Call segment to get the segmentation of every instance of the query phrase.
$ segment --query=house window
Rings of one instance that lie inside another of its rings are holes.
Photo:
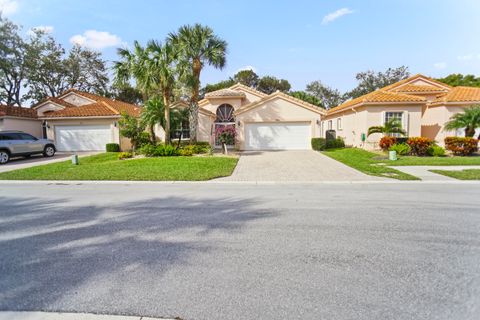
[[[397,119],[402,125],[403,128],[403,112],[385,112],[385,116],[384,123],[388,123],[387,122],[392,120],[393,119]],[[402,135],[399,133],[391,133],[390,136],[395,137],[399,137]]]
[[[233,113],[234,113],[234,109],[231,105],[227,104],[223,104],[218,107],[216,113],[217,117],[215,121],[215,122],[220,123],[234,123],[235,119]]]
[[[342,130],[342,118],[338,118],[337,121],[337,130]]]
[[[333,126],[333,122],[334,121],[330,120],[328,122],[328,130],[332,130]]]

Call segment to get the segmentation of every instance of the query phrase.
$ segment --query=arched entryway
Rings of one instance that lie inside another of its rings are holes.
[[[216,113],[216,117],[214,125],[215,129],[215,146],[220,147],[220,145],[217,139],[216,133],[223,128],[228,127],[226,126],[235,128],[235,124],[234,109],[230,104],[222,104],[217,108]]]

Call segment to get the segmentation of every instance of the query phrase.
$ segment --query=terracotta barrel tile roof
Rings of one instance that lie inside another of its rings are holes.
[[[453,88],[447,93],[438,97],[437,99],[432,102],[433,104],[454,102],[452,103],[471,102],[480,102],[480,88],[474,87],[469,87],[459,86]]]
[[[118,116],[120,113],[116,112],[103,103],[99,102],[97,103],[90,104],[72,108],[64,108],[66,109],[50,112],[45,114],[45,117],[50,117],[54,118],[59,117],[87,117],[92,116],[90,117],[107,116]]]
[[[418,93],[431,92],[436,93],[447,92],[447,89],[445,89],[428,85],[420,85],[408,84],[402,86],[398,88],[393,89],[392,91],[398,92],[413,93]]]
[[[222,89],[210,92],[205,94],[205,98],[220,97],[244,97],[246,96],[245,93],[227,88],[228,89]]]
[[[388,103],[417,102],[421,103],[427,100],[423,97],[392,92],[382,90],[378,90],[362,96],[348,101],[338,106],[328,110],[328,113],[336,112],[337,111],[346,109],[354,106],[359,105],[371,103],[381,103],[383,102]]]
[[[10,106],[4,105],[0,105],[0,116],[10,116],[15,117],[30,118],[34,119],[37,118],[37,113],[34,109],[21,107]]]

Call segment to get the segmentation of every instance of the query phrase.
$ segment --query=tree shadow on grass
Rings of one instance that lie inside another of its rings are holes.
[[[102,300],[107,295],[116,295],[115,290],[129,290],[123,286],[132,281],[142,281],[151,277],[157,279],[176,266],[190,264],[192,257],[217,249],[219,244],[211,234],[240,232],[248,222],[273,216],[272,212],[254,209],[255,201],[251,199],[195,200],[179,197],[154,198],[147,201],[131,202],[116,206],[66,206],[59,199],[48,201],[38,198],[0,198],[0,277],[0,310],[47,310],[70,311],[65,301],[87,304],[88,310],[88,301]],[[92,289],[92,283],[98,282],[98,288]],[[125,277],[125,284],[117,280]],[[142,277],[146,271],[148,276]]]

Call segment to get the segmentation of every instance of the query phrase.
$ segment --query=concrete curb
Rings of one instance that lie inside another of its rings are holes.
[[[433,180],[429,181],[421,180],[413,180],[409,181],[395,180],[350,181],[217,181],[213,180],[207,181],[129,181],[81,180],[0,180],[0,185],[26,184],[41,185],[107,185],[111,184],[116,185],[120,184],[125,185],[145,184],[162,185],[196,185],[209,184],[213,185],[217,184],[222,185],[301,185],[309,184],[311,185],[350,184],[426,184],[471,184],[475,185],[480,184],[480,180],[461,180],[437,181]]]
[[[106,315],[86,313],[68,313],[46,312],[30,312],[22,311],[18,312],[4,311],[0,311],[0,320],[161,320],[175,320],[171,318],[155,318],[139,316]]]

